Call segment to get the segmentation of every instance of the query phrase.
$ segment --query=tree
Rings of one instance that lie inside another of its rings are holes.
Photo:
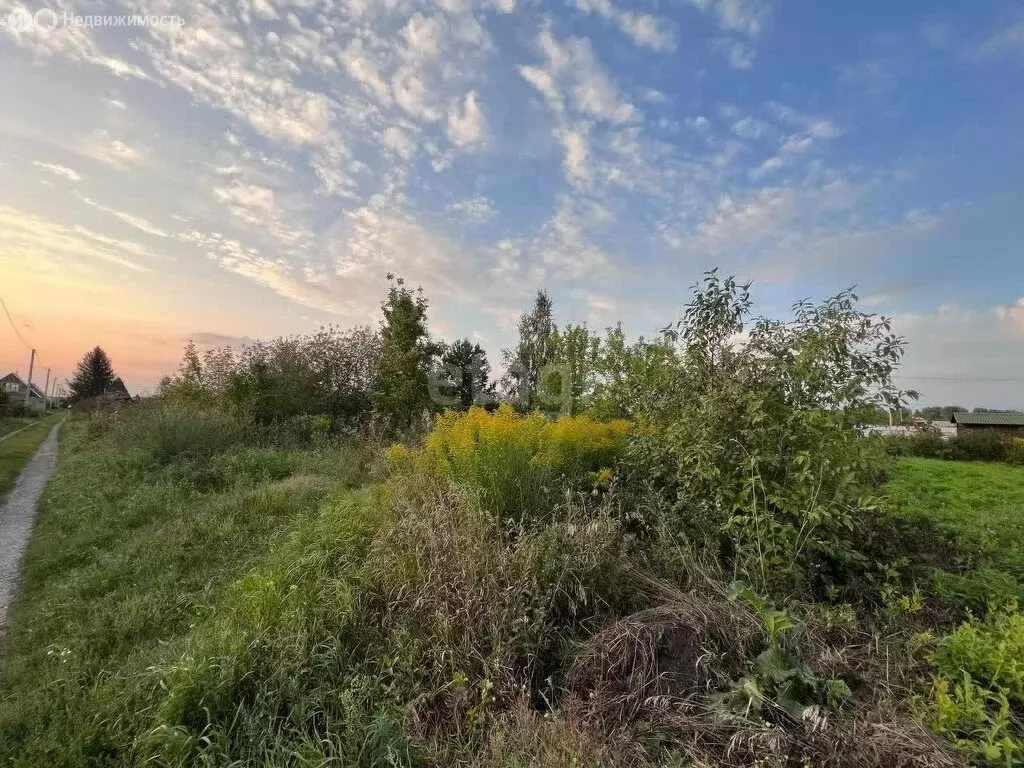
[[[69,385],[71,393],[70,401],[74,402],[102,395],[113,387],[117,378],[109,357],[101,347],[97,346],[83,356],[76,368],[75,373]]]
[[[572,416],[588,408],[595,388],[597,372],[596,368],[601,339],[595,334],[591,334],[585,323],[581,325],[567,324],[562,330],[554,326],[550,336],[551,362],[556,363],[558,368],[552,375],[547,388],[551,397],[563,401],[568,398],[570,407],[566,409]]]
[[[489,381],[490,367],[485,352],[479,344],[475,344],[468,339],[463,339],[446,346],[441,358],[440,383],[443,395],[457,401],[457,407],[467,409],[475,405],[482,406],[494,401],[494,384]]]
[[[430,342],[427,327],[427,313],[428,303],[420,288],[415,292],[406,287],[402,278],[388,274],[389,286],[388,296],[381,304],[383,315],[380,334],[380,350],[374,370],[374,381],[370,396],[373,408],[396,428],[406,427],[431,407],[428,376],[437,347]]]
[[[787,589],[795,585],[784,580],[801,577],[823,593],[842,586],[857,559],[855,541],[873,505],[883,456],[876,442],[862,439],[858,428],[866,413],[903,406],[915,393],[899,391],[891,382],[904,350],[904,340],[892,333],[889,319],[857,311],[855,295],[847,290],[819,304],[799,301],[787,321],[752,317],[749,287],[711,272],[695,291],[682,319],[664,333],[679,360],[665,379],[642,400],[628,456],[639,474],[663,493],[662,499],[688,533],[714,539],[736,573],[759,584]]]
[[[536,407],[543,369],[552,361],[551,337],[554,330],[552,301],[546,291],[540,289],[536,296],[533,309],[521,317],[518,327],[519,340],[515,350],[503,350],[502,356],[508,370],[503,380],[503,388],[507,397],[525,411]]]

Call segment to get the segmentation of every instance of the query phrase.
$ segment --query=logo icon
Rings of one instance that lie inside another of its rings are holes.
[[[36,28],[44,32],[50,32],[58,26],[58,17],[56,12],[49,8],[44,8],[37,11],[34,15],[34,23]]]
[[[34,23],[33,15],[26,9],[22,7],[15,7],[9,14],[7,18],[7,28],[12,31],[18,32],[29,29]]]

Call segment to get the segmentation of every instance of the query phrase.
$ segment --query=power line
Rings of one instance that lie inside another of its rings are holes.
[[[27,349],[32,349],[31,345],[25,341],[14,323],[13,319],[1,295],[0,297],[0,302],[10,323],[12,328],[19,339]]]
[[[925,376],[916,376],[900,374],[895,374],[893,378],[932,381],[937,381],[959,383],[1024,383],[1024,379],[1004,378],[959,377]]]

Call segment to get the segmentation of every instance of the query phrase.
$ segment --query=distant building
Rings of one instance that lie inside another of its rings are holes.
[[[987,430],[996,431],[1007,434],[1017,434],[1024,430],[1024,413],[1014,412],[992,413],[976,413],[956,412],[952,414],[951,421],[956,427],[958,435],[970,431]]]
[[[28,387],[23,379],[17,374],[12,372],[0,379],[0,387],[8,396],[8,401],[12,404],[25,404],[25,398]],[[45,394],[33,382],[27,405],[31,408],[43,410],[46,406]]]

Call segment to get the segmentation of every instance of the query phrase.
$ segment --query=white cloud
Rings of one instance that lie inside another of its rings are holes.
[[[478,102],[476,91],[469,91],[461,101],[453,104],[449,110],[446,131],[449,138],[456,146],[462,147],[481,144],[486,141],[488,130],[486,118]]]
[[[732,132],[741,138],[751,140],[759,139],[766,134],[770,127],[768,124],[753,117],[747,116],[735,122],[731,127]]]
[[[80,181],[82,177],[77,172],[72,169],[62,165],[49,163],[38,161],[33,161],[32,165],[41,169],[51,174],[68,180],[74,182]]]
[[[96,262],[115,265],[137,272],[148,272],[152,269],[141,262],[154,256],[148,249],[132,241],[112,238],[84,227],[61,224],[45,218],[22,212],[8,206],[0,206],[0,253],[16,255],[23,259],[38,260],[52,264],[62,269],[73,269],[92,272],[99,266]]]
[[[1019,335],[1024,336],[1024,295],[1011,306],[997,306],[996,313],[999,318],[1009,324]]]
[[[444,29],[439,19],[427,17],[420,13],[416,13],[409,20],[400,35],[406,44],[406,50],[410,56],[416,59],[430,61],[438,58],[441,53],[444,35]]]
[[[403,159],[408,160],[414,156],[416,151],[416,141],[409,131],[397,126],[389,126],[383,133],[383,142],[385,147]]]
[[[566,178],[573,182],[586,182],[591,178],[589,163],[590,158],[589,127],[587,123],[579,123],[572,127],[564,126],[556,130],[555,134],[564,147],[564,166]]]
[[[103,68],[119,77],[127,77],[145,80],[150,78],[141,68],[116,57],[105,54],[85,28],[68,25],[59,25],[49,31],[33,25],[20,29],[5,24],[2,28],[8,38],[18,45],[27,49],[39,58],[49,58],[59,55],[75,61]],[[19,5],[3,1],[0,5],[0,14],[6,19],[7,15]]]
[[[578,10],[588,13],[596,13],[615,25],[637,45],[659,52],[670,52],[676,49],[676,36],[674,26],[667,20],[648,13],[619,10],[611,0],[575,0],[575,5]]]
[[[113,138],[105,129],[99,129],[89,136],[79,141],[82,153],[106,164],[121,168],[139,164],[144,160],[145,154],[142,149],[132,146],[121,140]]]
[[[767,0],[690,0],[690,4],[702,11],[712,13],[716,18],[719,26],[724,30],[744,35],[751,38],[758,38],[762,33],[770,11],[770,6]]]
[[[712,48],[725,56],[731,67],[738,70],[750,70],[756,58],[756,51],[748,44],[740,40],[720,38],[712,42]]]
[[[264,232],[282,244],[298,248],[305,246],[311,238],[309,230],[286,223],[289,216],[279,203],[273,190],[256,184],[242,182],[237,180],[230,186],[213,188],[214,199],[225,205],[232,216],[252,230]]]
[[[456,201],[448,205],[446,209],[449,213],[458,214],[475,220],[482,221],[491,219],[497,212],[492,201],[485,197],[479,196],[475,197]]]
[[[417,69],[410,67],[405,67],[396,72],[392,80],[392,88],[395,100],[398,104],[411,115],[429,122],[435,122],[440,119],[441,113],[437,106],[435,94],[431,91]]]
[[[751,178],[758,179],[775,171],[780,169],[784,166],[784,162],[781,157],[775,156],[766,160],[750,172]]]
[[[542,68],[530,66],[524,66],[520,68],[520,75],[541,94],[553,110],[560,114],[564,109],[564,102],[555,79],[552,74]]]
[[[95,201],[83,195],[78,195],[78,198],[85,204],[97,210],[110,215],[138,230],[145,233],[156,237],[165,238],[169,236],[168,233],[152,224],[144,218],[101,205]]]
[[[959,404],[967,407],[1024,408],[1024,390],[1020,383],[1024,378],[1024,356],[1018,353],[1024,336],[1024,298],[1010,307],[966,308],[950,301],[929,312],[894,314],[893,331],[908,338],[907,351],[895,380],[902,388],[920,390],[923,404],[942,405]]]
[[[995,56],[1019,48],[1024,48],[1024,20],[992,34],[979,48],[979,54],[983,56]]]

